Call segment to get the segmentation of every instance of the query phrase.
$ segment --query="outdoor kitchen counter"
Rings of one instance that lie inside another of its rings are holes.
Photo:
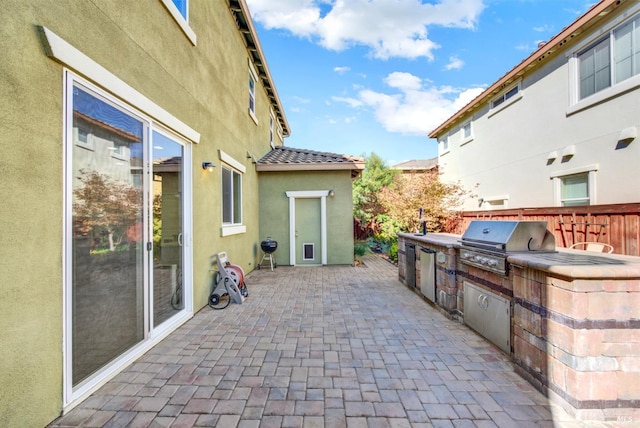
[[[440,233],[427,233],[426,235],[409,233],[399,233],[398,236],[407,239],[414,241],[425,243],[448,248],[456,248],[460,247],[459,242],[461,236],[456,234]]]
[[[510,264],[573,279],[609,279],[640,278],[640,257],[626,256],[622,255],[590,252],[579,250],[575,250],[558,247],[556,253],[512,253],[508,255],[507,260]],[[432,245],[449,249],[460,249],[460,243],[461,235],[442,233],[429,233],[425,235],[408,233],[400,233],[398,236],[410,241]]]
[[[610,279],[623,279],[640,278],[640,258],[637,257],[559,248],[557,253],[522,253],[510,254],[507,259],[510,264],[517,266],[547,273],[553,276],[559,276],[574,279],[587,279],[591,280]]]

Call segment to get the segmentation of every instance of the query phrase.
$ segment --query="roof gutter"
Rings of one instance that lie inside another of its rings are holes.
[[[267,64],[266,58],[262,50],[259,40],[246,0],[228,0],[229,8],[243,37],[253,63],[256,67],[260,78],[269,98],[283,131],[283,136],[288,137],[290,134],[290,127],[285,115],[283,107]]]
[[[594,24],[626,0],[603,0],[595,5],[584,14],[558,34],[551,39],[487,89],[456,113],[427,135],[431,138],[436,138],[459,120],[497,94],[514,81],[541,64],[543,60],[550,56],[561,47],[583,32],[589,26],[586,24]]]

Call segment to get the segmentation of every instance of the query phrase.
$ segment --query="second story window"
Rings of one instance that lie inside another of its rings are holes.
[[[444,153],[449,151],[448,136],[446,135],[439,140],[440,143],[441,153]]]
[[[180,13],[185,19],[186,20],[188,20],[188,0],[172,0],[172,1]]]
[[[248,84],[249,96],[249,104],[248,106],[249,114],[257,125],[258,121],[256,114],[256,89],[257,79],[255,70],[253,66],[249,60],[249,69],[248,78],[249,86]]]
[[[492,101],[492,108],[495,108],[499,106],[508,100],[515,97],[520,91],[520,86],[519,84],[509,89],[509,90],[503,93]]]
[[[583,99],[640,74],[640,14],[633,19],[617,27],[606,36],[588,47],[577,54],[579,82],[579,99]]]
[[[274,126],[275,120],[273,111],[272,110],[270,115],[269,130],[269,142],[271,147],[273,148],[274,146]]]

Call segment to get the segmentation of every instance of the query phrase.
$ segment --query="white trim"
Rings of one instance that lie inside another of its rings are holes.
[[[554,194],[554,206],[562,206],[561,193],[561,184],[562,178],[573,175],[586,173],[588,174],[587,179],[589,204],[593,205],[597,203],[596,181],[596,173],[599,168],[599,164],[593,164],[582,167],[566,170],[549,175],[552,182]]]
[[[195,33],[190,26],[187,20],[182,15],[175,5],[172,0],[159,0],[165,7],[176,22],[185,35],[189,40],[193,46],[197,46],[197,37]],[[187,17],[189,13],[189,7],[187,4]]]
[[[246,226],[244,225],[231,225],[229,226],[222,226],[221,229],[221,235],[219,236],[223,237],[230,236],[238,234],[246,233]]]
[[[290,263],[292,266],[296,266],[296,248],[295,243],[296,239],[295,220],[295,200],[305,198],[309,199],[314,198],[320,198],[321,202],[321,265],[327,265],[327,226],[326,203],[327,196],[329,195],[329,190],[322,190],[320,191],[290,191],[284,192],[289,199],[289,225],[290,259]]]
[[[570,169],[560,171],[550,174],[550,178],[554,178],[577,174],[586,172],[597,171],[599,168],[599,164],[592,164],[581,167]]]
[[[244,165],[225,152],[223,150],[219,149],[219,160],[227,164],[240,172],[245,173],[246,173],[246,169],[245,165]]]
[[[314,260],[315,258],[315,244],[313,243],[302,243],[302,259],[305,260]],[[307,246],[311,246],[312,250],[313,257],[311,258],[307,258],[306,256],[306,252],[305,250]]]
[[[113,94],[156,120],[187,139],[195,143],[199,143],[200,134],[139,92],[86,55],[45,27],[40,27],[47,41],[47,55],[68,66],[85,76],[100,86],[107,89]]]

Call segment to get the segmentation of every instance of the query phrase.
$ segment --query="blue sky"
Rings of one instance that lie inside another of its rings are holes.
[[[374,152],[391,165],[408,160],[437,157],[437,144],[427,134],[534,51],[539,42],[549,40],[591,7],[595,0],[247,0],[268,64],[292,131],[285,141],[286,146],[360,156]]]

